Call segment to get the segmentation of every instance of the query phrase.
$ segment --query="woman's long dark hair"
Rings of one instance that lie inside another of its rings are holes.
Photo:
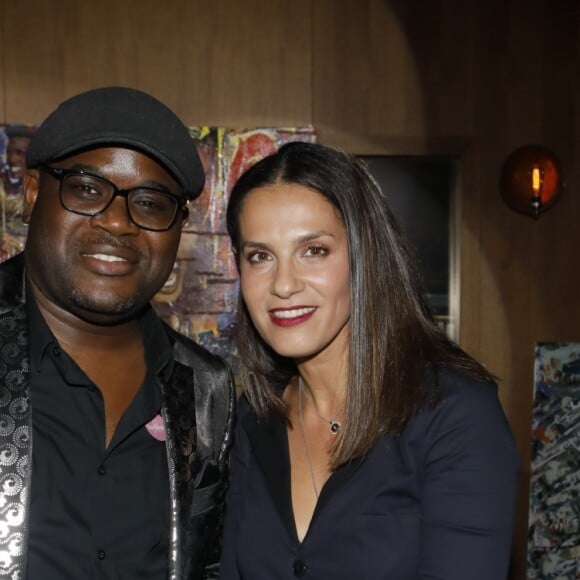
[[[479,380],[493,380],[492,376],[476,361],[464,352],[440,330],[426,305],[413,261],[384,196],[362,162],[342,151],[316,144],[294,142],[282,146],[277,153],[263,159],[244,173],[233,188],[227,211],[227,225],[233,248],[240,248],[239,219],[245,197],[251,190],[277,183],[300,184],[319,192],[340,212],[346,228],[349,250],[351,317],[347,391],[343,429],[332,450],[332,467],[365,454],[381,434],[399,435],[411,416],[423,407],[434,402],[433,390],[425,387],[426,376],[441,364],[446,364]],[[238,311],[237,346],[241,365],[240,374],[242,385],[255,412],[263,417],[272,411],[285,416],[286,409],[281,390],[271,385],[285,385],[297,372],[293,360],[279,356],[259,337],[241,296]]]

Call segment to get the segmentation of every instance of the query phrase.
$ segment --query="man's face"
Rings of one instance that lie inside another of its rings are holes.
[[[59,180],[45,172],[30,171],[25,178],[25,201],[24,218],[29,224],[25,253],[27,274],[39,299],[89,322],[97,324],[115,324],[133,317],[160,289],[170,273],[175,260],[183,224],[180,214],[170,230],[158,232],[141,229],[129,219],[125,198],[117,195],[106,210],[95,216],[89,217],[73,213],[63,208],[59,199]],[[70,157],[50,166],[69,170],[84,171],[107,179],[123,190],[139,186],[163,189],[174,194],[180,194],[181,190],[174,178],[160,165],[144,154],[124,148],[99,148]]]
[[[30,138],[26,136],[13,136],[9,138],[6,148],[6,159],[9,171],[12,178],[22,179],[26,168],[25,159],[26,150],[29,144]]]

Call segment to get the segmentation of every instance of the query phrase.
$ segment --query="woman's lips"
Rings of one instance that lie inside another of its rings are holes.
[[[301,307],[287,308],[278,308],[270,310],[269,313],[271,319],[274,324],[281,327],[289,327],[301,324],[308,320],[314,313],[316,311],[316,307],[310,306],[299,306]]]

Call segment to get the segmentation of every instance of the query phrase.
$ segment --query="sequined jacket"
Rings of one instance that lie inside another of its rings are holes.
[[[171,379],[161,386],[163,393],[162,415],[165,422],[170,481],[171,528],[168,580],[197,580],[219,578],[219,558],[224,501],[227,484],[227,459],[231,438],[234,392],[231,374],[226,364],[191,341],[166,328],[174,345],[175,365]],[[0,579],[23,580],[26,576],[28,515],[28,501],[31,482],[32,446],[32,421],[29,387],[28,329],[24,287],[24,259],[21,254],[0,265]]]

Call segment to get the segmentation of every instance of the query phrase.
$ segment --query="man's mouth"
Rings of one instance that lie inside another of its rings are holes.
[[[105,254],[86,254],[87,257],[90,257],[99,260],[109,262],[126,262],[128,261],[124,258],[117,256]]]

